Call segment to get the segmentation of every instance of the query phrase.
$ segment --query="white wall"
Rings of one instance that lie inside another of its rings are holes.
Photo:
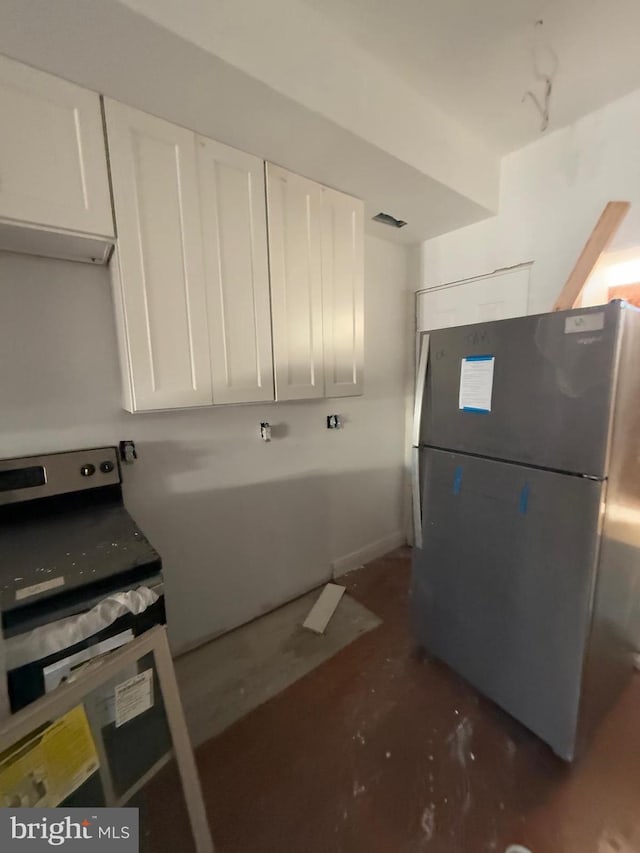
[[[333,563],[342,570],[402,543],[402,517],[406,343],[409,324],[406,249],[370,236],[366,240],[365,312],[365,396],[351,399],[226,407],[159,414],[130,415],[121,409],[115,330],[107,269],[0,253],[2,308],[0,312],[0,457],[117,443],[121,439],[135,439],[140,461],[124,471],[126,505],[161,554],[165,563],[169,632],[175,650],[237,625],[328,579]],[[257,438],[260,420],[271,421],[275,440],[266,445]],[[340,432],[325,429],[326,414],[341,413],[347,422]]]
[[[423,246],[421,287],[429,287],[493,271],[498,268],[533,260],[529,312],[534,313],[550,310],[606,202],[617,199],[632,201],[632,209],[611,247],[612,252],[640,246],[640,90],[587,116],[568,128],[558,131],[506,157],[502,165],[499,215],[495,217],[425,242]]]
[[[365,200],[367,233],[409,244],[479,220],[497,209],[499,158],[480,141],[384,69],[374,57],[352,48],[320,16],[293,0],[224,0],[159,3],[139,7],[170,26],[209,46],[208,51],[114,0],[4,0],[0,4],[0,52],[160,117]],[[408,221],[406,227],[396,232],[369,219],[382,210]],[[301,14],[292,13],[292,2]]]
[[[484,139],[444,112],[375,56],[362,48],[343,31],[309,5],[293,0],[185,0],[178,4],[171,0],[122,0],[126,5],[262,81],[274,89],[328,118],[485,207],[496,210],[499,155]]]

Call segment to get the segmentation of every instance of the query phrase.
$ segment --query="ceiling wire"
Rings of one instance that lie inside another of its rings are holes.
[[[540,129],[543,133],[548,127],[550,119],[550,99],[553,85],[553,81],[549,78],[545,78],[545,91],[544,98],[542,103],[534,92],[527,90],[524,94],[522,99],[523,103],[529,97],[541,115],[541,121]]]
[[[548,128],[550,119],[550,104],[554,79],[558,69],[559,61],[556,53],[550,45],[543,43],[541,39],[536,38],[533,45],[532,54],[534,77],[544,83],[544,93],[542,100],[531,90],[527,90],[522,97],[522,101],[530,99],[539,113],[541,120],[540,129],[542,133]],[[535,23],[535,31],[536,35],[542,31],[543,19],[538,19]],[[543,70],[542,65],[543,53],[547,56],[548,71]]]

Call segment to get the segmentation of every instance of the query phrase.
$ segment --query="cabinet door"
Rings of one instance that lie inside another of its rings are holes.
[[[197,137],[198,169],[202,216],[214,403],[239,403],[274,399],[264,167],[263,160],[203,137]]]
[[[322,254],[325,397],[357,396],[363,393],[364,353],[364,291],[363,202],[329,188],[322,188]]]
[[[276,396],[278,400],[302,399],[324,396],[322,324],[321,215],[322,189],[320,185],[267,163],[268,233],[271,280],[272,318]]]
[[[99,95],[47,74],[0,56],[0,114],[2,118],[0,137],[0,218],[10,221],[113,238],[114,231],[107,171],[106,154]]]
[[[105,100],[105,106],[118,237],[115,282],[116,312],[124,326],[120,333],[132,392],[124,406],[135,411],[189,407],[212,404],[212,390],[196,159],[195,135],[189,131],[111,100]]]

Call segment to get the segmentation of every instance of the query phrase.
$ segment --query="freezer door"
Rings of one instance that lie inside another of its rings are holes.
[[[430,358],[421,413],[420,444],[555,469],[598,476],[604,476],[618,333],[622,302],[612,302],[608,306],[518,318],[432,332],[430,336]],[[486,356],[476,363],[466,360]]]
[[[414,550],[411,598],[412,620],[417,641],[549,744],[563,759],[573,758],[583,663],[594,587],[598,521],[603,482],[425,448],[423,455],[423,548]]]

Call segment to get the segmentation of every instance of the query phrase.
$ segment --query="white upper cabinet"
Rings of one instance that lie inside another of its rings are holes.
[[[106,98],[105,107],[118,239],[113,270],[114,288],[125,379],[125,408],[134,411],[202,406],[212,403],[212,386],[195,135],[189,131]]]
[[[323,330],[321,232],[322,187],[314,182],[293,174],[279,167],[267,163],[268,232],[271,284],[273,344],[276,393],[277,400],[305,399],[324,396]]]
[[[364,352],[364,289],[363,202],[329,188],[322,188],[322,251],[323,321],[325,397],[353,396],[363,394]]]
[[[355,395],[363,392],[363,203],[268,163],[266,171],[260,159],[106,98],[105,111],[115,212],[118,235],[112,270],[126,409],[135,412],[200,406]]]
[[[264,165],[263,160],[203,137],[197,137],[198,176],[200,192],[214,403],[236,403],[273,400],[274,396]]]
[[[106,154],[99,95],[60,79],[0,56],[0,248],[90,260],[92,253],[103,262],[114,237],[114,229],[108,178]],[[101,239],[83,242],[76,235],[90,235]],[[55,234],[71,231],[65,244],[64,233],[57,242]],[[47,235],[38,243],[38,231]]]
[[[267,163],[267,185],[274,355],[277,400],[323,397],[355,396],[363,393],[364,299],[364,251],[363,202],[272,165]]]

